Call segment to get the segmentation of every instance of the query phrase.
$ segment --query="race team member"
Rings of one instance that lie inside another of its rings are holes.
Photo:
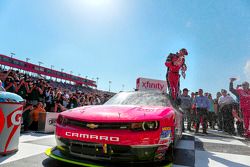
[[[233,82],[237,79],[235,78],[231,78],[230,81],[230,91],[239,96],[240,103],[240,107],[243,115],[243,117],[245,128],[245,136],[250,138],[250,130],[249,126],[250,116],[250,94],[249,83],[247,82],[243,82],[242,85],[242,90],[241,88],[235,89],[233,87]]]
[[[180,80],[179,70],[183,71],[182,72],[182,75],[185,79],[185,72],[187,69],[185,62],[185,55],[189,55],[188,54],[187,50],[183,48],[177,53],[176,54],[170,53],[165,63],[166,67],[168,67],[166,78],[168,85],[169,93],[174,101],[177,97],[179,92],[179,78]]]
[[[191,98],[188,94],[188,89],[186,88],[183,89],[183,94],[179,97],[181,101],[181,107],[184,113],[183,120],[183,131],[185,131],[184,123],[184,119],[186,118],[188,123],[187,125],[187,129],[188,131],[192,131],[191,128],[191,115],[192,117],[191,111],[192,103]]]
[[[220,110],[222,114],[223,120],[223,127],[222,127],[224,131],[232,135],[235,135],[234,120],[234,118],[232,113],[233,107],[234,102],[235,104],[235,100],[229,95],[228,95],[226,90],[224,89],[222,89],[221,92],[222,96],[219,98],[218,103],[220,107]]]
[[[204,96],[203,94],[203,90],[201,89],[200,88],[198,92],[199,94],[200,95],[196,97],[194,101],[194,104],[196,108],[196,129],[195,133],[198,133],[201,119],[202,119],[203,127],[203,133],[206,134],[207,134],[207,118],[208,112],[210,105],[208,97]]]

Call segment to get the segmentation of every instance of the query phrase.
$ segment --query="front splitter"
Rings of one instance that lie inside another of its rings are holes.
[[[118,165],[116,164],[117,165],[105,163],[105,165],[101,165],[100,163],[96,163],[91,161],[92,162],[83,159],[71,158],[64,155],[60,153],[60,151],[55,148],[50,148],[45,151],[45,153],[46,155],[53,159],[67,163],[73,164],[86,167],[114,167]],[[170,164],[161,164],[160,167],[172,167],[172,163],[168,163]],[[144,164],[143,166],[145,167],[146,165]],[[129,166],[129,164],[125,165],[128,166]],[[159,164],[156,165],[159,166]],[[121,166],[120,164],[119,166]],[[140,166],[139,164],[138,166]]]

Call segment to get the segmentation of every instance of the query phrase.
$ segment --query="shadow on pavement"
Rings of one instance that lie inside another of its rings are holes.
[[[86,164],[88,164],[84,167],[166,167],[171,167],[171,165],[164,163],[114,163],[102,162],[98,163],[86,160]],[[82,165],[76,165],[69,163],[56,160],[51,158],[44,159],[42,163],[44,167],[82,167]]]

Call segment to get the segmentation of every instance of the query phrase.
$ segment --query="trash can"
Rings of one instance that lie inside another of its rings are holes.
[[[13,93],[5,92],[0,91],[0,96],[0,155],[6,155],[14,152],[18,150],[18,146],[19,142],[21,123],[23,108],[23,102],[24,100],[20,96]]]

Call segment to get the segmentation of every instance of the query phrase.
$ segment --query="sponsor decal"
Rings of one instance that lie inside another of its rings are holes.
[[[108,150],[107,148],[107,144],[103,144],[103,153],[106,154],[107,154]]]
[[[167,85],[166,81],[160,80],[151,79],[145,78],[138,78],[136,81],[136,88],[139,90],[158,90],[163,92],[167,90]]]
[[[19,126],[21,124],[22,110],[16,110],[14,111],[7,116],[7,126],[9,129],[12,125],[16,126]]]
[[[144,82],[142,80],[142,88],[147,89],[158,89],[162,91],[164,87],[164,85],[160,83],[157,83],[148,81]]]
[[[171,138],[171,127],[164,127],[163,126],[162,131],[160,138],[163,139],[167,138]]]
[[[171,127],[164,127],[163,126],[162,131],[166,131],[171,130]]]
[[[56,119],[49,119],[48,121],[49,125],[55,125],[56,123]]]
[[[171,136],[172,138],[172,134],[171,127],[163,127],[162,130],[162,132],[160,136],[159,144],[166,144],[164,145],[169,146],[170,145],[172,141]]]
[[[136,89],[139,89],[140,87],[140,81],[139,77],[136,81]]]
[[[158,147],[157,152],[163,152],[167,150],[168,148],[168,146],[164,145],[166,146],[162,146]]]
[[[159,153],[155,155],[155,160],[164,160],[165,158],[165,154],[163,153]]]
[[[69,137],[75,137],[81,139],[93,139],[102,141],[106,141],[119,142],[120,140],[120,138],[119,137],[107,136],[93,135],[80,133],[74,132],[76,133],[72,132],[65,132],[65,135]]]
[[[4,115],[2,111],[2,109],[0,109],[0,135],[4,127],[5,121]]]
[[[168,145],[171,141],[170,139],[160,139],[159,144],[164,144]]]
[[[12,129],[8,137],[5,147],[4,152],[7,152],[7,149],[10,143],[12,138],[15,134],[16,131],[19,127],[21,123],[21,121],[23,108],[22,106],[18,108],[10,113],[7,117],[7,128],[11,128],[12,126]]]

